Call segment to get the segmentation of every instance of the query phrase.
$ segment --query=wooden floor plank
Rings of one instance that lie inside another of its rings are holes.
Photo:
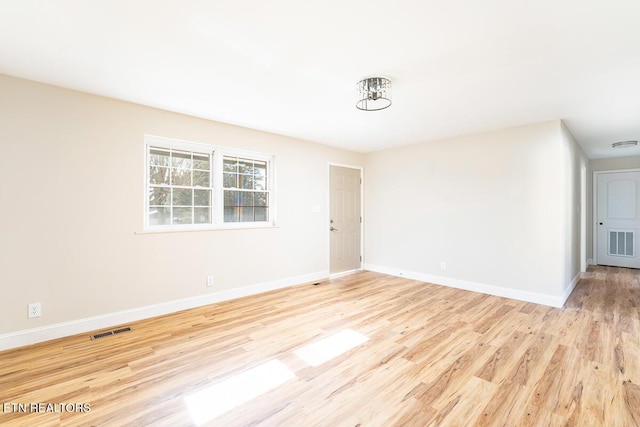
[[[247,426],[524,426],[640,426],[640,270],[605,267],[590,267],[562,310],[365,271],[316,284],[305,284],[132,323],[132,332],[92,341],[87,333],[0,353],[0,426],[80,426],[103,425],[196,426],[184,398],[234,378],[269,361],[277,360],[293,375],[287,381],[208,422],[204,425]],[[369,339],[318,366],[311,366],[296,354],[300,348],[349,329]],[[90,404],[90,412],[21,412],[16,404],[65,403]]]

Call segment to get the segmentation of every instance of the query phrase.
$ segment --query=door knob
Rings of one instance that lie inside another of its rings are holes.
[[[338,231],[338,229],[333,227],[334,226],[330,227],[330,231]]]

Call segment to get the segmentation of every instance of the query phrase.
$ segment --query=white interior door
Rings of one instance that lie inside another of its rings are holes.
[[[597,264],[623,267],[640,268],[640,260],[637,241],[640,228],[640,172],[634,171],[630,172],[597,173],[597,213],[596,217],[597,237]]]
[[[330,170],[330,222],[329,226],[330,238],[330,273],[334,274],[359,269],[361,265],[361,170],[331,165]]]

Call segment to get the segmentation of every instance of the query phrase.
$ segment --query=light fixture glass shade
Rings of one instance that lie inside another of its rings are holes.
[[[372,77],[361,80],[357,85],[358,99],[356,106],[358,109],[368,111],[373,111],[385,109],[391,105],[391,82],[389,79],[381,77]]]

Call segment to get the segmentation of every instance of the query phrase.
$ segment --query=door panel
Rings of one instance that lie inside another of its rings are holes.
[[[336,166],[330,166],[330,222],[329,226],[330,238],[330,273],[334,274],[361,268],[361,197],[360,170]]]
[[[640,257],[638,253],[637,239],[640,228],[640,172],[617,172],[597,174],[597,264],[623,267],[640,268]]]

